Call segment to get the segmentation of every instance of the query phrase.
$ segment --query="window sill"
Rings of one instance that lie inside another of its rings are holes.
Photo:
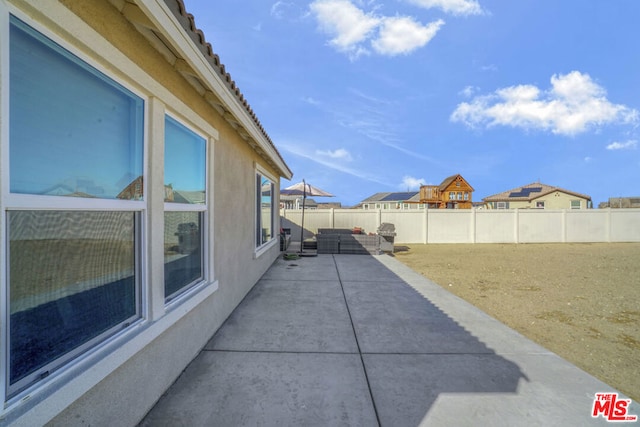
[[[258,259],[259,258],[265,253],[269,251],[272,247],[277,245],[278,243],[278,239],[274,238],[273,237],[270,241],[257,248],[256,249],[254,253],[254,259]]]

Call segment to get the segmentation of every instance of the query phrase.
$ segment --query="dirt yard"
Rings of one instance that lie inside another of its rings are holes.
[[[634,399],[640,402],[640,243],[612,244],[440,244],[395,246],[397,259],[451,292],[466,300],[502,322]]]

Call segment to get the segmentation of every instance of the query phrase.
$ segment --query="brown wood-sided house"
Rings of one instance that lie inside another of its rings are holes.
[[[472,194],[474,190],[464,178],[459,173],[446,178],[440,185],[424,185],[420,187],[420,203],[425,204],[428,208],[451,209],[472,209]]]

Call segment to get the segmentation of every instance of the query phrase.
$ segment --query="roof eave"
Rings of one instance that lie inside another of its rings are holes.
[[[247,133],[239,131],[242,137],[246,137],[248,143],[254,149],[259,148],[284,178],[291,179],[294,175],[261,125],[228,73],[224,72],[224,67],[213,53],[210,45],[204,41],[204,37],[200,31],[196,29],[187,30],[180,21],[178,16],[188,20],[189,16],[182,16],[179,10],[173,11],[164,0],[135,0],[138,6],[154,26],[164,37],[172,43],[172,48],[178,52],[191,70],[210,93],[205,93],[205,100],[209,94],[208,102],[218,104],[226,111],[221,115],[235,127],[242,127]],[[176,9],[185,8],[181,0],[166,0],[176,4]],[[200,40],[200,46],[192,39],[192,35]],[[202,50],[207,51],[208,58]]]

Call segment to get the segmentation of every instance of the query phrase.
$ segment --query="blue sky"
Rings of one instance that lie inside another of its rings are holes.
[[[473,201],[536,181],[592,196],[594,206],[610,197],[640,196],[640,12],[640,1],[634,0],[288,0],[250,0],[234,1],[184,0],[186,8],[217,53],[295,175],[291,184],[303,179],[337,196],[316,201],[337,201],[348,207],[377,192],[417,190],[420,184],[438,184],[446,177],[459,173],[474,187]]]

